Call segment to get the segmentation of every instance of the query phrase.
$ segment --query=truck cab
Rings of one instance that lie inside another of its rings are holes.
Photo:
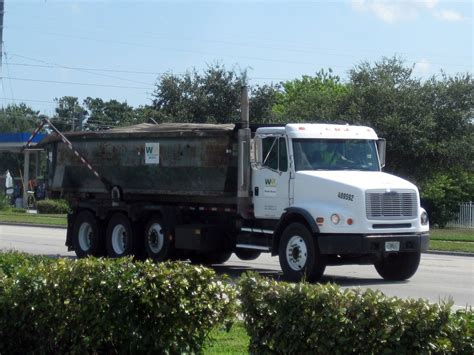
[[[421,251],[428,249],[429,227],[427,214],[420,206],[419,192],[415,185],[398,177],[382,172],[385,158],[385,141],[379,139],[372,128],[360,126],[317,124],[288,124],[283,127],[257,128],[253,141],[251,187],[254,217],[258,219],[279,221],[273,227],[272,254],[280,254],[280,262],[285,273],[294,274],[293,279],[299,279],[302,273],[311,276],[314,270],[314,278],[321,276],[325,265],[347,263],[373,263],[385,279],[405,279],[413,275],[418,266]]]

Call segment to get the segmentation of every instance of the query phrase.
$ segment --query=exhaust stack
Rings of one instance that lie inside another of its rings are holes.
[[[249,108],[248,87],[243,85],[241,95],[241,120],[240,125],[241,127],[238,131],[238,183],[237,194],[238,200],[237,205],[238,213],[244,218],[250,218],[251,214],[249,210],[251,205],[250,192],[250,154],[251,132],[249,125]]]

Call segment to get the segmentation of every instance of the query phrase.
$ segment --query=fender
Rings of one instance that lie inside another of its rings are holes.
[[[316,222],[313,216],[306,210],[302,208],[296,207],[290,207],[285,209],[285,211],[282,215],[275,229],[272,244],[272,254],[273,256],[278,254],[279,244],[280,238],[283,231],[286,226],[293,221],[304,221],[308,226],[312,234],[316,234],[320,232]]]

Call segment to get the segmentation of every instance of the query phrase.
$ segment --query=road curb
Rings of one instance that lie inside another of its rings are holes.
[[[447,255],[456,256],[465,256],[474,257],[474,253],[462,252],[445,251],[431,250],[430,251],[426,251],[422,253],[429,254]]]
[[[14,226],[29,227],[52,228],[55,229],[67,229],[67,226],[50,225],[42,224],[21,223],[0,222],[0,225]]]

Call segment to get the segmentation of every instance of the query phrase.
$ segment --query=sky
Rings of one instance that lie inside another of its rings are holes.
[[[230,0],[212,1],[175,0],[171,1],[96,1],[4,0],[5,7],[4,20],[0,102],[2,106],[23,102],[46,115],[54,115],[55,99],[64,96],[77,96],[81,102],[88,96],[125,101],[134,107],[150,104],[156,82],[163,73],[181,74],[194,68],[199,71],[214,63],[224,64],[227,69],[247,70],[251,85],[283,82],[331,68],[342,80],[347,80],[349,70],[364,61],[376,62],[385,57],[399,56],[410,66],[414,66],[414,75],[424,80],[443,71],[449,75],[473,72],[473,1],[409,0],[271,1],[234,1]]]

